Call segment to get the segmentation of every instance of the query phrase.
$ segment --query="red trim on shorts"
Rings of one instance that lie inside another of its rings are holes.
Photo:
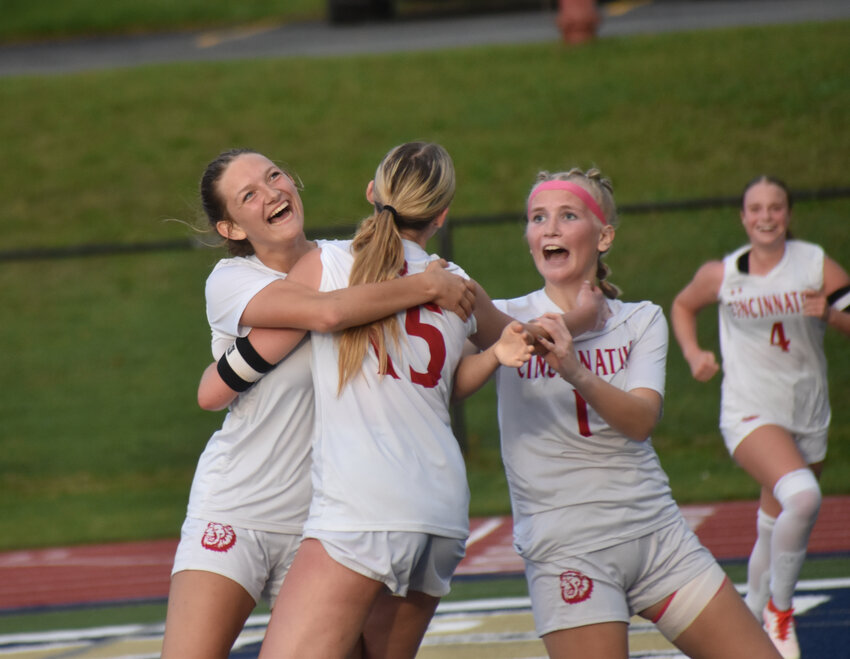
[[[658,622],[664,614],[672,602],[675,596],[678,591],[674,591],[674,593],[670,595],[666,602],[660,611],[655,617],[650,620],[654,624]]]
[[[655,617],[651,619],[651,622],[655,624],[659,621],[669,607],[678,591],[675,591],[668,599],[664,605],[661,610]],[[723,588],[726,582],[729,581],[729,577],[726,576],[717,590],[709,601],[709,602],[718,596],[720,592]]]

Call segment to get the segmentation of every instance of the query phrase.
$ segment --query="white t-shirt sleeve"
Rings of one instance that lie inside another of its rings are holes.
[[[637,388],[647,388],[657,391],[663,398],[665,388],[666,366],[666,359],[668,348],[668,324],[661,308],[653,305],[653,312],[638,340],[633,344],[629,358],[629,365],[626,391]]]
[[[248,303],[258,292],[276,280],[285,278],[284,274],[263,268],[251,267],[243,259],[228,259],[218,265],[208,277],[205,290],[207,310],[207,318],[214,335],[222,334],[234,337],[247,335],[251,328],[241,324],[241,317]]]

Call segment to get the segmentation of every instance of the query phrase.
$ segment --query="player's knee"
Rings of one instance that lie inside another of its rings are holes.
[[[770,533],[772,532],[776,522],[776,518],[768,514],[761,507],[757,511],[757,528],[759,532]]]
[[[777,481],[773,491],[774,496],[783,508],[783,512],[787,512],[801,518],[813,520],[817,516],[821,503],[822,497],[818,482],[812,471],[806,467],[785,474]]]
[[[657,619],[653,620],[657,628],[665,638],[672,642],[693,623],[720,590],[727,578],[725,572],[715,563],[712,567],[706,570],[675,592],[666,607]]]

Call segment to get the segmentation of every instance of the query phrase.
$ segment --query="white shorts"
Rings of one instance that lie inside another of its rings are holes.
[[[758,428],[767,425],[782,425],[773,422],[763,416],[753,417],[731,423],[722,423],[720,429],[729,454],[733,456],[736,449],[745,438]],[[794,433],[789,431],[806,463],[810,465],[823,461],[827,453],[827,446],[828,428],[810,433]]]
[[[699,541],[681,516],[669,525],[645,536],[583,555],[558,557],[548,562],[524,561],[536,630],[540,636],[559,630],[606,622],[629,622],[632,615],[659,602],[717,563],[712,555]]]
[[[176,551],[172,575],[185,570],[197,570],[215,573],[231,579],[243,587],[257,603],[262,597],[272,607],[301,541],[301,535],[259,531],[234,527],[216,522],[187,517],[181,529],[181,538]]]
[[[405,597],[409,590],[419,591],[433,597],[442,597],[450,591],[451,577],[465,553],[465,540],[417,532],[385,531],[357,532],[310,531],[304,535],[319,540],[332,559],[355,572],[386,585],[393,595]]]

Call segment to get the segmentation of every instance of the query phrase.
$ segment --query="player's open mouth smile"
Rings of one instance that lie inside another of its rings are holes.
[[[272,213],[267,220],[268,223],[273,224],[281,223],[290,217],[292,213],[289,201],[285,201],[274,209]]]
[[[569,255],[569,250],[556,245],[547,245],[542,248],[543,260],[549,261],[554,259],[557,260],[565,260]]]

